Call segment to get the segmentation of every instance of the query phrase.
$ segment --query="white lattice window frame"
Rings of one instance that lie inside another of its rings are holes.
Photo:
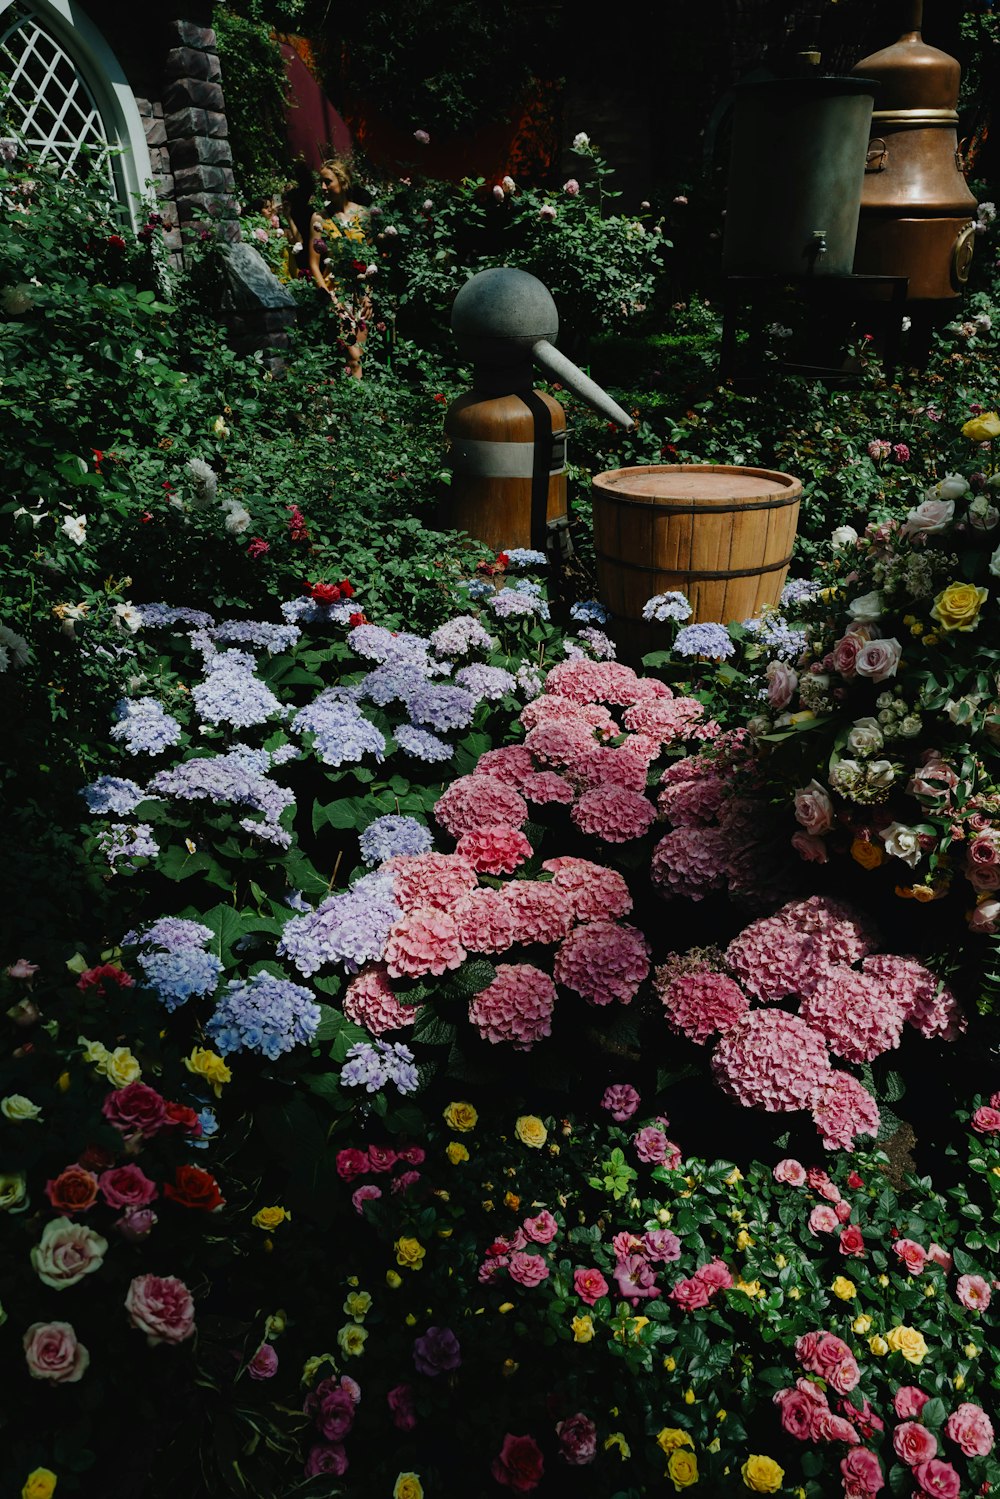
[[[57,45],[61,47],[77,71],[98,112],[105,139],[115,152],[113,172],[115,190],[134,227],[139,226],[154,199],[151,183],[153,174],[142,119],[123,69],[100,31],[73,0],[20,0]],[[5,17],[18,0],[0,0],[0,37],[6,29]]]

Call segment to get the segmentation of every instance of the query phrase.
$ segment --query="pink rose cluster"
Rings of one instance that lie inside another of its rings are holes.
[[[383,1183],[395,1195],[408,1191],[420,1180],[420,1174],[415,1168],[421,1166],[425,1159],[425,1151],[420,1145],[409,1145],[398,1148],[379,1143],[370,1143],[365,1148],[347,1147],[338,1150],[335,1159],[335,1168],[341,1180],[348,1184],[359,1183],[352,1192],[352,1203],[358,1215],[364,1215],[365,1202],[378,1200],[383,1194]]]
[[[686,1311],[704,1308],[719,1291],[731,1288],[733,1284],[733,1276],[724,1262],[718,1259],[714,1259],[699,1267],[691,1277],[683,1278],[675,1282],[669,1293],[670,1299],[681,1309]]]
[[[323,1441],[312,1446],[307,1456],[305,1476],[309,1478],[328,1474],[335,1477],[343,1476],[349,1464],[343,1442],[353,1428],[357,1407],[361,1398],[361,1388],[350,1376],[344,1375],[338,1379],[334,1375],[321,1380],[306,1395],[303,1408],[305,1414],[310,1417]],[[406,1409],[405,1392],[410,1387],[400,1386],[388,1393],[388,1401],[394,1422],[398,1411]],[[399,1429],[412,1429],[405,1425]]]
[[[532,1289],[548,1278],[550,1273],[549,1262],[536,1250],[553,1244],[560,1231],[560,1225],[554,1216],[545,1208],[536,1215],[527,1217],[511,1238],[500,1236],[491,1243],[477,1274],[481,1284],[488,1284],[502,1271],[506,1270],[511,1280],[527,1289]]]
[[[846,1395],[859,1383],[861,1375],[860,1369],[850,1347],[831,1332],[811,1331],[800,1336],[795,1342],[795,1355],[801,1367],[809,1373],[817,1375],[839,1394]]]
[[[860,1437],[854,1425],[842,1415],[836,1414],[831,1408],[825,1391],[808,1379],[800,1377],[794,1387],[778,1390],[772,1398],[779,1411],[782,1428],[790,1435],[802,1441],[821,1442],[845,1442],[853,1446],[859,1443]]]

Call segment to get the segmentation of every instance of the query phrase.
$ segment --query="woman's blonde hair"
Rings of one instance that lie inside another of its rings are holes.
[[[332,172],[337,178],[345,192],[349,190],[352,185],[352,178],[350,170],[347,164],[342,158],[335,157],[322,160],[321,169]]]

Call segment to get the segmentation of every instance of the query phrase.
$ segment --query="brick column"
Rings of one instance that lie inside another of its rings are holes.
[[[219,61],[213,28],[177,19],[168,24],[169,47],[163,60],[162,147],[171,180],[168,192],[175,202],[178,225],[183,228],[193,223],[198,212],[209,215],[216,224],[219,236],[232,243],[240,239],[240,231]],[[154,117],[153,134],[158,134]]]

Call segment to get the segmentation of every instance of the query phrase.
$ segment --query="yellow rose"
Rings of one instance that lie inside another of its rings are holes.
[[[861,839],[855,839],[852,843],[850,851],[852,857],[863,869],[870,870],[878,867],[886,861],[887,856],[883,848],[867,840]]]
[[[872,1325],[872,1318],[866,1314],[861,1314],[856,1317],[852,1323],[852,1330],[859,1335],[864,1335],[869,1331]]]
[[[884,1356],[889,1350],[889,1345],[885,1338],[879,1335],[874,1335],[869,1340],[869,1348],[872,1354],[876,1356]]]
[[[741,1229],[736,1238],[736,1249],[741,1252],[754,1245],[755,1241],[750,1235],[746,1229]]]
[[[391,1289],[399,1289],[402,1284],[402,1278],[395,1270],[388,1270],[385,1277],[387,1286]]]
[[[801,1298],[802,1293],[800,1287],[794,1286],[787,1289],[786,1294],[790,1299],[797,1300]]]
[[[36,1468],[29,1476],[21,1491],[22,1499],[51,1499],[58,1481],[57,1475],[47,1468]]]
[[[961,434],[970,440],[976,442],[990,441],[1000,435],[1000,415],[993,410],[973,417],[962,426]]]
[[[663,1368],[669,1373],[676,1371],[676,1360],[670,1355],[666,1355],[663,1360]]]
[[[392,1492],[392,1499],[424,1499],[424,1490],[420,1478],[413,1472],[401,1473],[398,1476]]]
[[[742,1277],[738,1277],[734,1280],[732,1289],[741,1292],[750,1298],[754,1298],[761,1294],[761,1286],[759,1280],[755,1279],[750,1281],[745,1281]]]
[[[455,1165],[467,1162],[470,1158],[469,1151],[461,1142],[451,1141],[446,1148],[446,1155],[451,1164]]]
[[[739,1181],[743,1180],[743,1175],[738,1167],[734,1167],[724,1179],[724,1183],[729,1186],[736,1185]]]
[[[505,1378],[511,1377],[518,1371],[520,1366],[518,1362],[507,1357],[502,1366],[502,1373]]]
[[[889,1286],[889,1277],[883,1273],[878,1276],[878,1284],[883,1287]]]
[[[184,1063],[187,1070],[201,1077],[210,1084],[216,1097],[221,1098],[223,1084],[231,1081],[232,1073],[221,1056],[209,1049],[195,1047]]]
[[[782,1253],[778,1253],[775,1257],[775,1264],[778,1269],[782,1269],[786,1267],[787,1263],[787,1259]]]
[[[369,1293],[355,1291],[348,1294],[342,1310],[357,1323],[362,1322],[372,1306],[372,1298]]]
[[[15,1211],[27,1206],[27,1194],[26,1179],[24,1175],[19,1173],[0,1173],[0,1211]]]
[[[468,1132],[474,1129],[478,1121],[478,1113],[472,1104],[464,1101],[450,1103],[443,1112],[443,1117],[450,1128],[458,1132]]]
[[[631,1455],[630,1447],[623,1433],[616,1432],[609,1435],[605,1440],[603,1445],[605,1451],[609,1451],[613,1448],[616,1448],[622,1461],[627,1460]]]
[[[590,1316],[574,1316],[571,1325],[574,1343],[587,1343],[592,1340],[595,1334],[594,1324]]]
[[[887,1345],[892,1351],[901,1353],[908,1362],[918,1364],[922,1362],[928,1351],[927,1345],[922,1333],[916,1329],[901,1324],[890,1330],[886,1336]]]
[[[110,1054],[105,1046],[98,1041],[92,1041],[81,1035],[78,1039],[78,1044],[83,1048],[82,1055],[82,1061],[96,1065],[98,1071],[103,1073],[106,1062]]]
[[[519,1211],[520,1207],[520,1198],[518,1194],[508,1190],[505,1194],[504,1201],[504,1205],[515,1213]]]
[[[340,1329],[337,1336],[338,1345],[344,1354],[348,1356],[359,1356],[363,1351],[368,1334],[364,1328],[353,1323],[348,1323]]]
[[[955,631],[968,632],[977,627],[981,609],[988,596],[988,590],[969,583],[952,583],[936,596],[930,615],[947,632]]]
[[[963,1346],[963,1350],[967,1357],[974,1358],[980,1354],[981,1350],[978,1346],[971,1342]]]
[[[631,1336],[633,1340],[638,1341],[640,1332],[644,1326],[648,1325],[650,1318],[643,1316],[636,1316],[629,1319],[628,1325],[624,1325],[615,1330],[613,1337],[620,1342],[625,1342],[627,1334]]]
[[[287,1324],[286,1314],[281,1310],[267,1317],[265,1321],[265,1336],[269,1341],[281,1335],[285,1331]]]
[[[696,1396],[693,1388],[689,1387],[684,1393],[683,1398],[685,1403],[689,1404],[694,1404],[696,1401]]]
[[[545,1142],[547,1138],[547,1130],[542,1120],[532,1115],[525,1115],[518,1118],[515,1125],[515,1134],[522,1143],[532,1148],[540,1148]]]
[[[421,1269],[426,1253],[425,1249],[416,1238],[403,1236],[394,1243],[397,1263],[403,1267],[417,1270]]]
[[[696,1484],[699,1478],[697,1460],[693,1453],[678,1449],[670,1454],[667,1467],[667,1474],[674,1484],[675,1489],[679,1490]]]
[[[141,1066],[139,1062],[127,1047],[120,1047],[107,1054],[99,1068],[116,1089],[123,1088],[141,1077]]]
[[[657,1434],[656,1441],[663,1452],[668,1455],[682,1447],[688,1447],[693,1448],[694,1444],[690,1435],[682,1429],[665,1427]]]
[[[776,1461],[764,1455],[750,1455],[741,1467],[741,1472],[745,1486],[754,1492],[767,1493],[775,1493],[781,1488],[785,1472]]]
[[[835,1296],[842,1300],[847,1301],[852,1299],[857,1295],[856,1286],[851,1280],[844,1276],[838,1275],[834,1280],[832,1284],[832,1290]]]
[[[33,1103],[25,1096],[18,1094],[11,1094],[0,1100],[0,1113],[12,1122],[40,1121],[41,1115],[41,1108]]]
[[[273,1230],[286,1221],[291,1221],[292,1214],[283,1207],[276,1205],[261,1208],[251,1219],[253,1225],[265,1230]]]
[[[304,1384],[311,1386],[321,1368],[328,1363],[335,1365],[335,1360],[331,1354],[310,1356],[304,1364],[301,1379]]]

